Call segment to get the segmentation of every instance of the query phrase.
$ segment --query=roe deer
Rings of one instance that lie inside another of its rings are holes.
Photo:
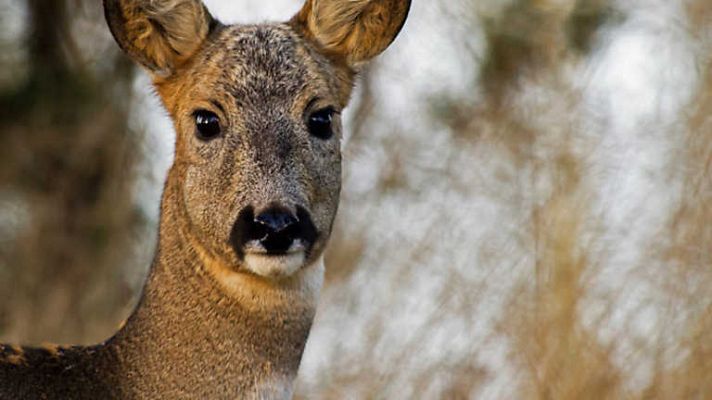
[[[324,271],[322,256],[337,209],[341,178],[341,111],[347,105],[359,66],[384,51],[404,25],[411,0],[308,0],[299,13],[287,23],[225,26],[212,17],[200,0],[104,0],[107,22],[121,49],[150,72],[157,92],[172,119],[177,134],[175,160],[169,172],[162,196],[158,248],[138,305],[123,327],[110,340],[95,346],[25,348],[0,345],[0,399],[192,399],[289,398],[313,318]]]

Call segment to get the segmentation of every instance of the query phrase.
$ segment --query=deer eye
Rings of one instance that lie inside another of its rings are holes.
[[[311,135],[323,140],[327,140],[333,136],[333,118],[336,112],[333,107],[328,107],[314,112],[308,117],[307,124],[308,129]]]
[[[197,131],[196,132],[196,136],[200,139],[205,141],[213,139],[220,135],[221,131],[220,122],[219,117],[215,113],[205,110],[199,110],[194,113],[195,122]]]

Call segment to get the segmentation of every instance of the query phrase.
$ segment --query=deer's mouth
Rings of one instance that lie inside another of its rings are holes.
[[[292,215],[287,209],[276,205],[272,205],[256,215],[253,207],[247,207],[241,211],[233,227],[230,237],[230,244],[241,262],[251,271],[259,275],[271,277],[288,276],[300,269],[307,261],[318,235],[309,213],[303,207],[296,207],[296,215]]]

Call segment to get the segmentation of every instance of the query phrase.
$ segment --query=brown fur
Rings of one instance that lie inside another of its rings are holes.
[[[387,48],[402,28],[411,4],[411,0],[350,0],[346,1],[324,0],[308,0],[303,8],[293,21],[295,25],[300,26],[311,37],[322,46],[325,51],[344,57],[348,65],[355,66],[376,56]]]
[[[110,25],[119,38],[119,42],[124,50],[138,62],[153,72],[166,75],[171,73],[196,52],[214,25],[214,21],[202,3],[197,0],[128,0],[124,1],[114,0],[106,0],[105,7]]]
[[[320,258],[330,234],[338,202],[341,168],[340,142],[341,126],[336,116],[333,138],[326,140],[310,136],[304,118],[317,108],[330,107],[340,111],[348,104],[354,77],[353,65],[381,52],[392,40],[404,21],[408,2],[328,0],[311,1],[290,23],[227,27],[216,22],[196,0],[105,0],[107,20],[120,46],[153,74],[155,86],[174,123],[177,135],[175,160],[167,179],[162,200],[158,250],[136,310],[115,336],[98,346],[65,348],[52,346],[21,349],[0,346],[0,399],[159,399],[288,398],[314,315],[324,270]],[[258,276],[228,244],[230,233],[240,211],[248,206],[259,209],[276,202],[309,211],[318,232],[317,241],[297,272],[273,276]],[[219,138],[207,142],[196,139],[194,111],[206,108],[219,116],[223,133]],[[335,32],[343,36],[344,47],[325,38]],[[334,14],[342,6],[351,10],[346,21]],[[310,16],[312,6],[322,10],[318,18]]]

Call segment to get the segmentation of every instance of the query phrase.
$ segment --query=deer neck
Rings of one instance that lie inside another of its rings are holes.
[[[276,398],[289,396],[315,312],[318,294],[323,278],[323,262],[308,266],[291,277],[280,281],[272,281],[214,265],[215,261],[192,239],[179,204],[174,204],[170,193],[165,193],[163,202],[158,250],[137,309],[123,328],[109,344],[115,349],[121,368],[136,379],[132,384],[138,393],[171,393],[201,397],[235,393],[257,398]]]

